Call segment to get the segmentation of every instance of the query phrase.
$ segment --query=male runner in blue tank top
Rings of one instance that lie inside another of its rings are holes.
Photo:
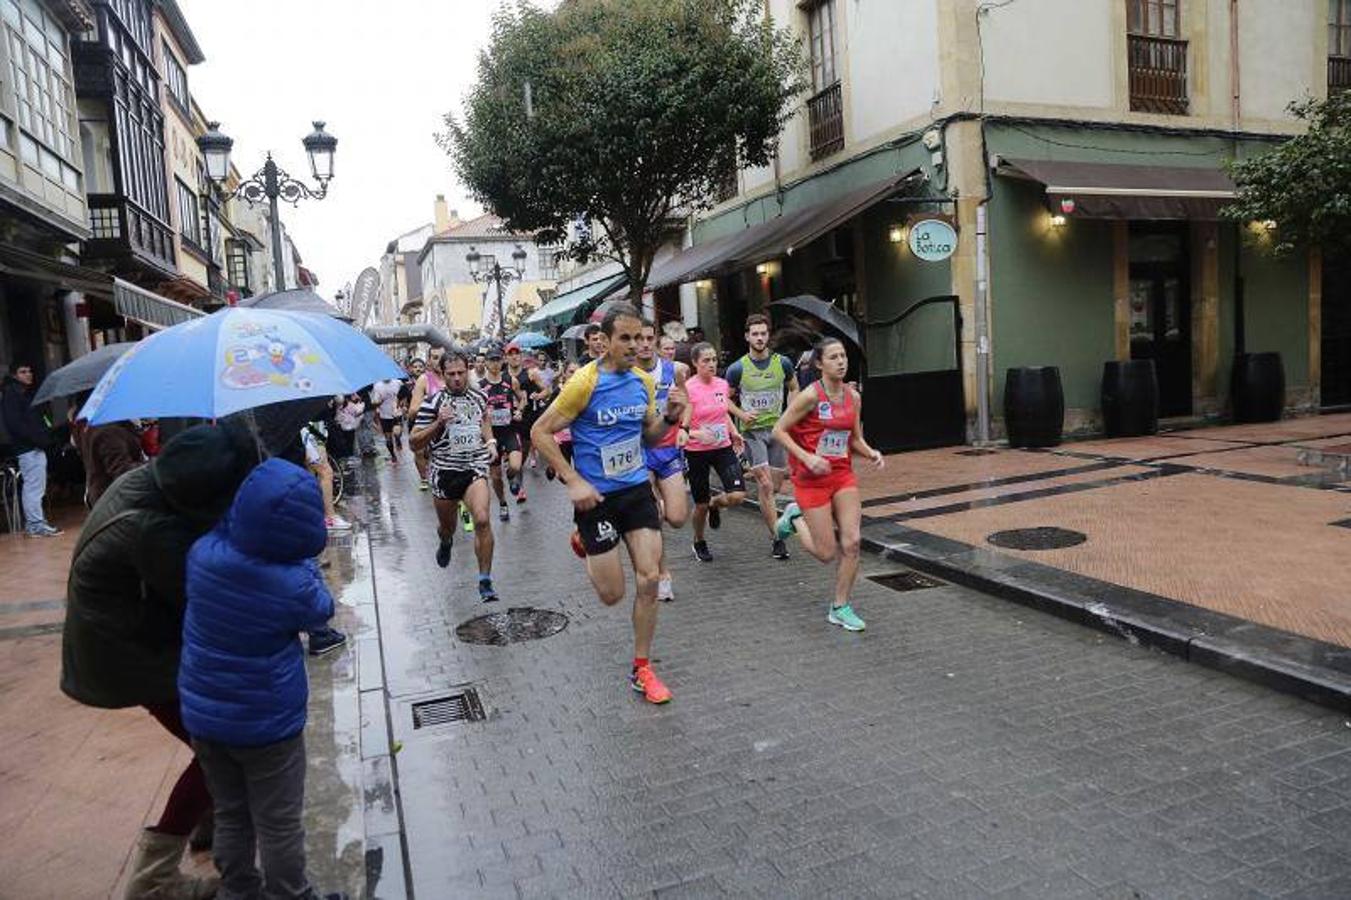
[[[635,649],[630,686],[652,703],[667,703],[672,695],[650,667],[650,650],[658,616],[657,587],[661,551],[660,514],[648,478],[643,448],[659,443],[681,418],[683,407],[679,391],[672,392],[663,411],[657,410],[653,378],[635,367],[641,319],[637,310],[629,304],[617,304],[607,313],[601,326],[608,340],[604,357],[579,369],[531,430],[534,445],[565,483],[575,511],[574,550],[580,545],[592,583],[601,602],[613,606],[625,597],[626,587],[619,545],[626,545],[636,580],[633,620]],[[573,461],[569,464],[552,435],[570,427],[573,444]]]

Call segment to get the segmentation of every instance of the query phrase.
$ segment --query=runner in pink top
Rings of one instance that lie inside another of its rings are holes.
[[[720,510],[740,505],[745,497],[745,488],[739,454],[743,444],[740,434],[732,425],[731,415],[747,422],[751,417],[732,402],[728,383],[716,375],[717,353],[710,343],[700,343],[690,350],[696,373],[684,382],[687,397],[684,420],[676,442],[685,450],[691,491],[695,504],[693,523],[694,538],[693,553],[701,562],[710,562],[713,558],[705,539],[705,523],[716,530],[721,524]],[[710,473],[716,469],[724,492],[716,498],[711,498]]]

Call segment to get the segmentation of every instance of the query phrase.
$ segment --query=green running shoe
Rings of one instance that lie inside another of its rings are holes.
[[[850,603],[839,607],[831,606],[828,615],[828,622],[841,627],[847,631],[860,632],[866,628],[866,624],[854,611]]]
[[[462,529],[465,533],[473,533],[475,529],[474,523],[469,511],[462,502],[459,507],[460,517]]]
[[[775,535],[778,540],[783,540],[795,534],[794,522],[803,514],[797,502],[790,502],[776,522]]]

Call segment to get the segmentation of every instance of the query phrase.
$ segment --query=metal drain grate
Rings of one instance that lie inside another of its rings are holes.
[[[868,576],[869,580],[896,591],[911,591],[943,586],[944,582],[916,572],[908,570],[885,575]]]
[[[976,448],[961,451],[957,451],[954,455],[969,457],[977,457],[997,454],[999,451],[994,449]]]
[[[415,703],[411,706],[414,730],[464,722],[483,721],[486,716],[481,702],[475,689],[467,689],[462,692]]]

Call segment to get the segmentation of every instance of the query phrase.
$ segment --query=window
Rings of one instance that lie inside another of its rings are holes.
[[[831,86],[838,80],[835,49],[835,11],[834,0],[819,0],[808,11],[808,30],[813,88],[814,92],[819,92]]]
[[[561,247],[556,245],[540,245],[538,249],[538,257],[539,279],[544,280],[556,280],[558,276],[558,257],[561,251]]]
[[[1328,31],[1328,85],[1329,93],[1351,89],[1351,0],[1329,0]]]
[[[1132,34],[1155,37],[1176,38],[1181,36],[1180,21],[1180,0],[1127,0],[1128,8],[1128,31]]]
[[[233,239],[228,242],[227,249],[227,271],[229,280],[232,286],[246,292],[251,290],[249,280],[249,249],[247,244],[243,241]]]
[[[60,24],[35,0],[0,0],[0,16],[3,20],[3,37],[8,49],[10,70],[2,80],[13,85],[16,117],[20,128],[62,159],[69,161],[76,159],[73,115],[73,93],[68,75],[67,34]]]
[[[183,238],[200,250],[202,243],[202,222],[199,198],[195,191],[181,180],[176,178],[179,221],[180,232]]]
[[[168,94],[185,113],[190,109],[190,99],[188,89],[186,72],[165,41],[162,45],[162,51],[164,63],[164,79]]]
[[[1181,37],[1181,0],[1127,0],[1128,26],[1128,69],[1131,111],[1184,115],[1188,112],[1188,77],[1187,60],[1188,42]]]

